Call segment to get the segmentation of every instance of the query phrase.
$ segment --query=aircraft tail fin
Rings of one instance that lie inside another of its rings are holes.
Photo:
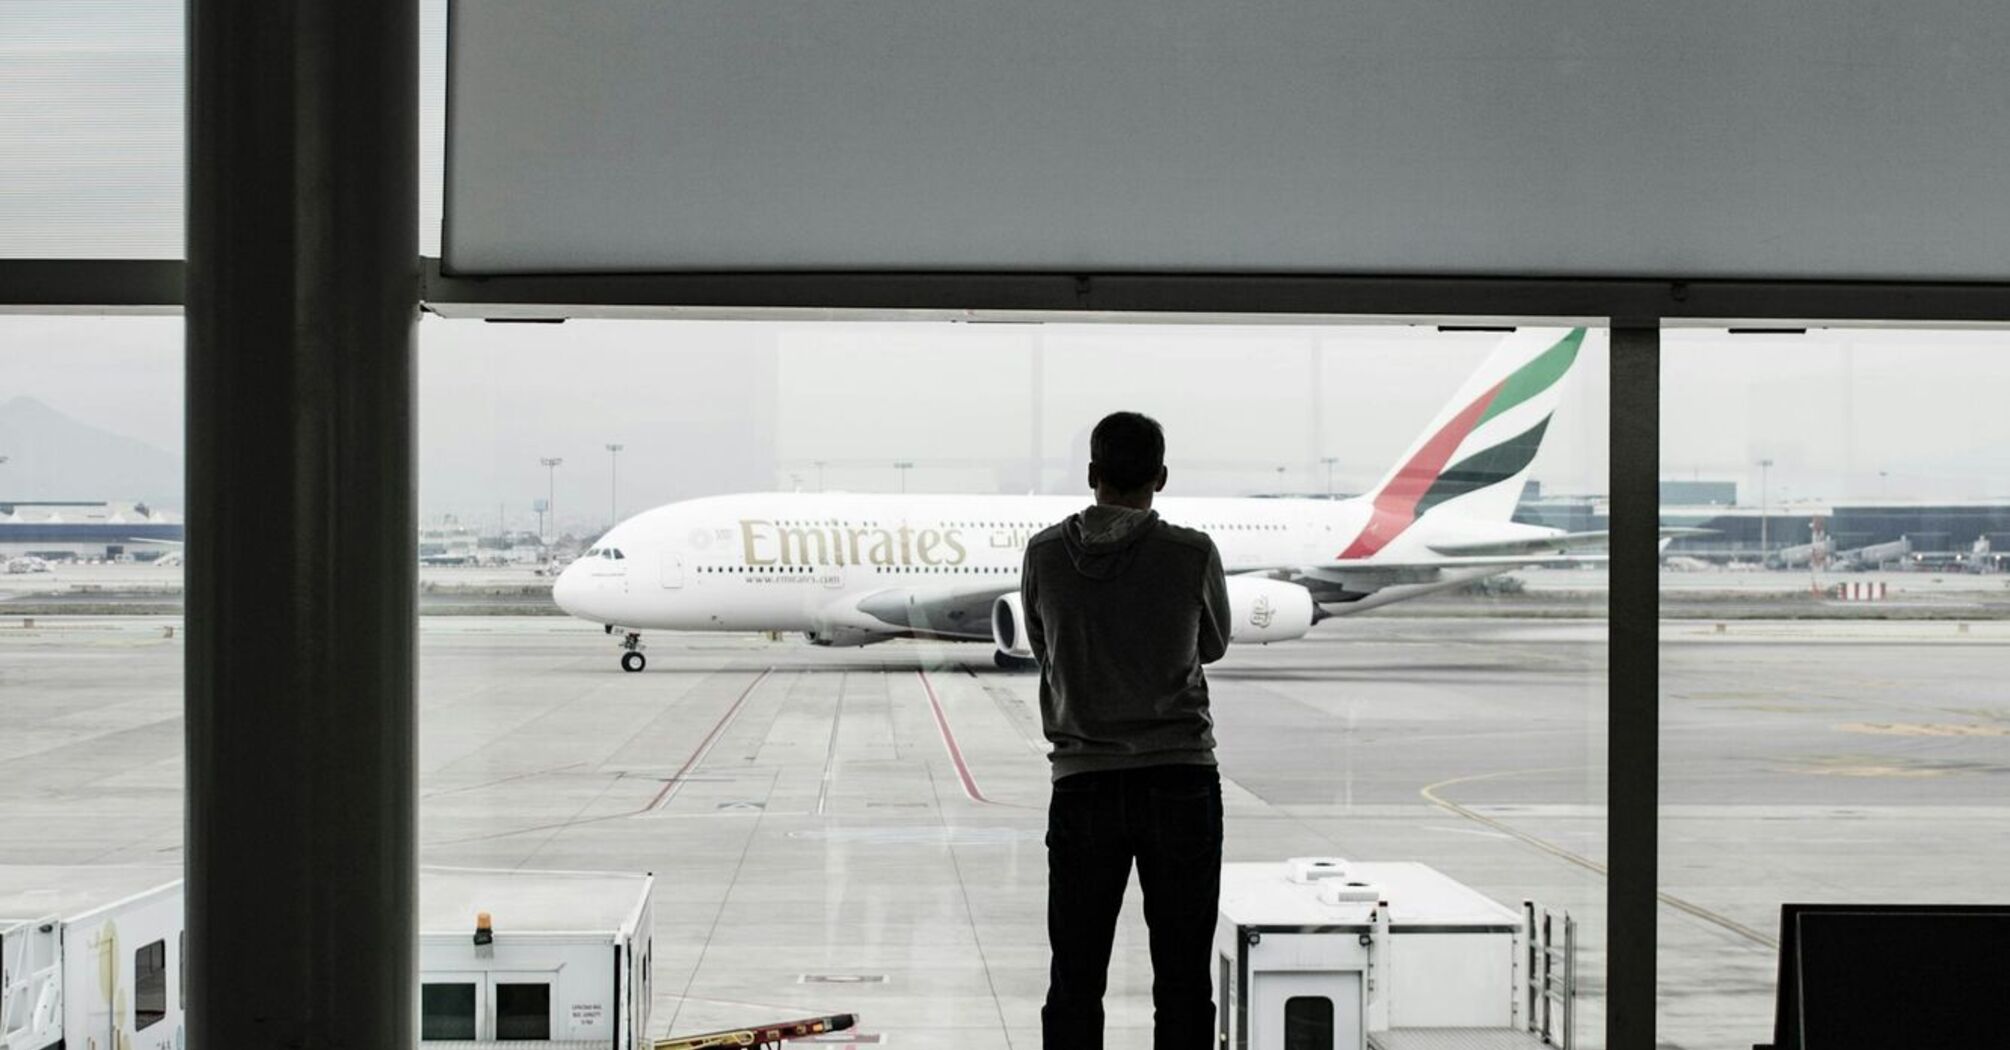
[[[1455,506],[1462,517],[1509,521],[1519,500],[1525,479],[1584,341],[1586,329],[1523,328],[1505,337],[1371,492],[1374,511],[1369,524],[1339,556],[1343,559],[1371,557],[1418,519],[1445,505]]]

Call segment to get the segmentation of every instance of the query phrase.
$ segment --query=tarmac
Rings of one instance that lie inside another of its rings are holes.
[[[625,675],[599,627],[554,617],[430,616],[421,620],[421,856],[427,864],[657,873],[654,1035],[844,1010],[861,1015],[861,1045],[1036,1048],[1046,966],[1044,812],[1048,791],[1034,676],[994,670],[989,647],[907,642],[844,650],[749,635],[647,635],[649,670]],[[1670,621],[1663,625],[1661,1028],[1666,1047],[1746,1047],[1769,1036],[1778,905],[1782,900],[1999,901],[2010,848],[2010,705],[2000,685],[2010,623]],[[1528,898],[1580,920],[1578,1046],[1602,1043],[1606,631],[1599,620],[1367,615],[1330,621],[1300,642],[1236,649],[1210,672],[1227,806],[1228,860],[1316,855],[1425,862],[1515,908]],[[155,616],[13,618],[0,618],[0,835],[6,867],[178,863],[182,837],[181,621]],[[1150,974],[1134,886],[1110,971],[1109,1047],[1150,1046]]]

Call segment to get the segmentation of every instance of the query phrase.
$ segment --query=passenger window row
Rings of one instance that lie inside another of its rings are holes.
[[[1001,566],[874,566],[875,572],[879,574],[922,573],[983,574],[998,574],[1016,572],[1016,568]],[[734,574],[751,572],[796,574],[827,571],[839,566],[752,566],[723,565],[719,566],[697,566],[696,571],[703,574]]]

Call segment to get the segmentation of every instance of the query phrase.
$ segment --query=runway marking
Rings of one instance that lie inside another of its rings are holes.
[[[973,801],[986,805],[998,804],[984,796],[971,773],[950,727],[938,696],[925,670],[917,668],[916,673],[929,701],[942,740],[961,782],[964,793]]]
[[[815,809],[816,816],[825,816],[828,798],[833,782],[841,722],[844,704],[845,688],[849,681],[849,671],[841,671],[826,756]]]
[[[507,830],[433,841],[425,844],[428,848],[494,840],[545,831],[558,832],[588,825],[642,816],[656,811],[668,802],[682,784],[699,778],[687,776],[704,758],[752,693],[775,669],[771,667],[762,671],[739,695],[695,751],[648,803],[638,809],[591,817],[579,817]],[[623,773],[615,776],[610,782],[609,791],[627,776]],[[605,789],[594,801],[606,795]]]
[[[1558,767],[1545,769],[1511,770],[1448,779],[1425,786],[1419,793],[1428,801],[1450,812],[1503,833],[1541,851],[1605,877],[1609,874],[1606,865],[1554,844],[1442,797],[1437,791],[1450,786],[1514,776],[1583,771],[1583,767]],[[1779,943],[1777,939],[1718,913],[1668,893],[1657,891],[1657,899],[1663,904],[1746,939],[1769,950],[1777,951]]]
[[[1974,724],[1887,723],[1850,722],[1837,726],[1838,730],[1845,732],[1882,735],[1948,737],[1983,736],[2010,736],[2010,727]]]
[[[742,708],[747,698],[775,671],[772,666],[763,671],[743,689],[712,729],[679,769],[666,781],[653,799],[639,813],[655,812],[667,804],[686,781],[686,776],[701,763]]]
[[[451,794],[482,789],[520,780],[544,776],[588,765],[584,760],[556,766],[513,774],[478,783],[455,787],[438,789],[421,795],[422,800]]]

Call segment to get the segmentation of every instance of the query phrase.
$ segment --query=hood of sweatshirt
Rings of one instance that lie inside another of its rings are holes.
[[[1096,504],[1067,518],[1062,524],[1062,538],[1076,570],[1085,577],[1105,580],[1120,577],[1135,561],[1138,544],[1156,527],[1160,519],[1154,511]]]

